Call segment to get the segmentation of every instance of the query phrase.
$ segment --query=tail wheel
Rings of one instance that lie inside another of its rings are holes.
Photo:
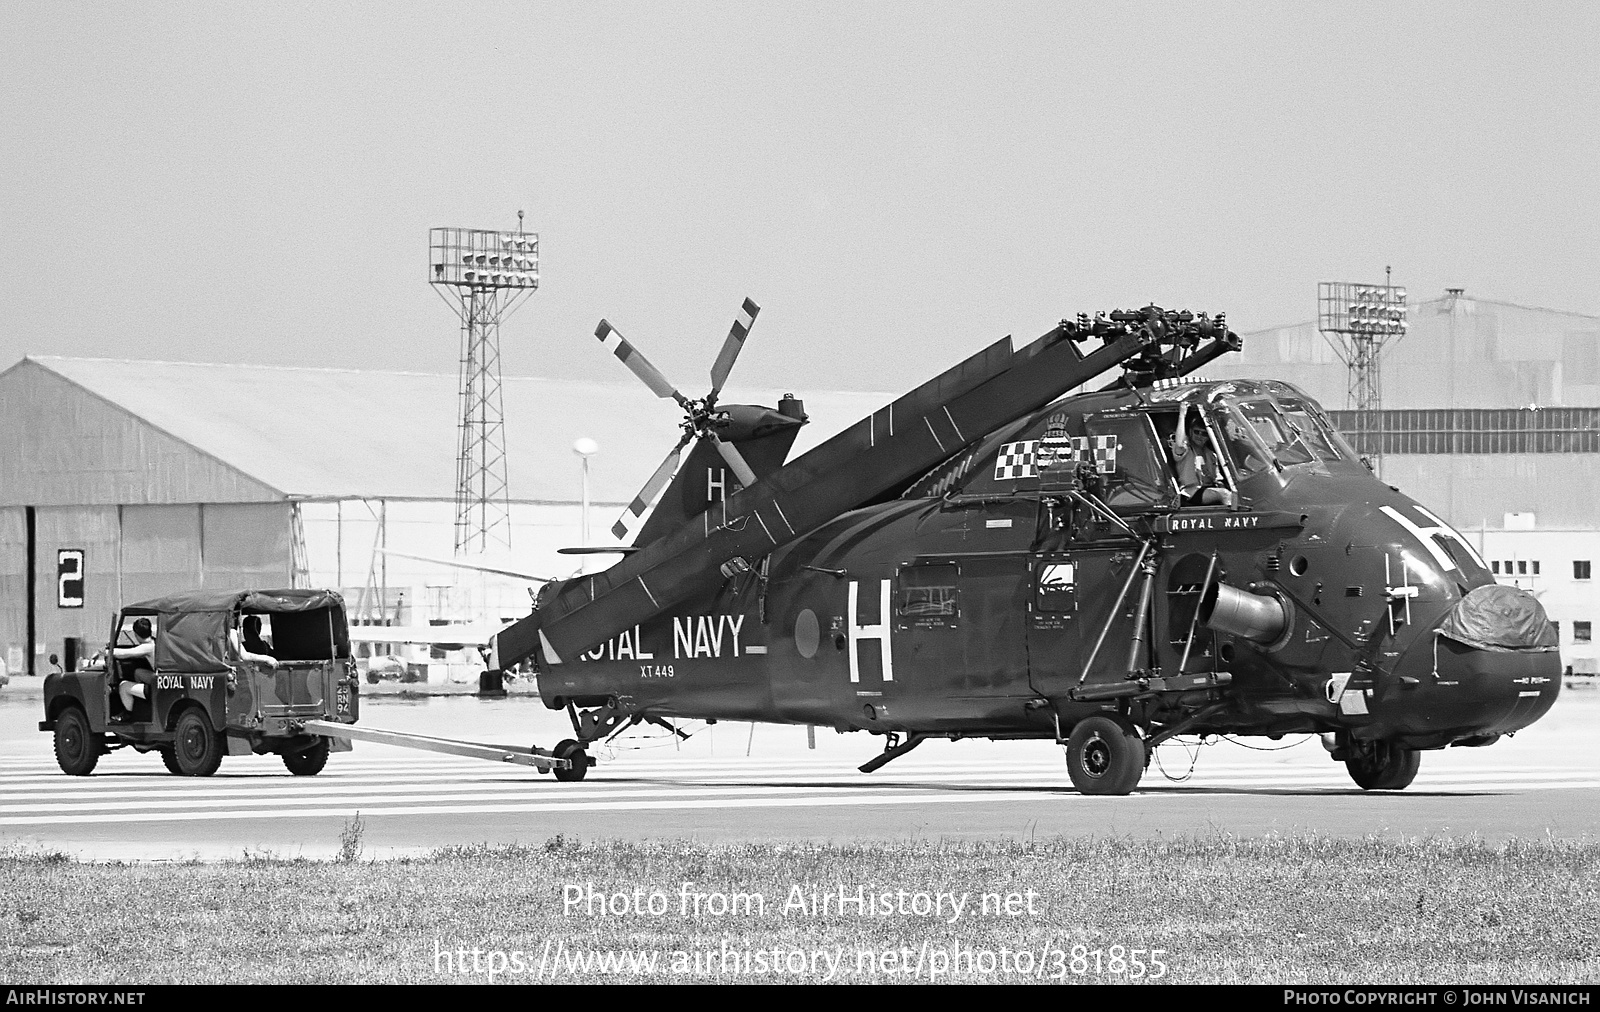
[[[213,729],[203,710],[191,708],[184,711],[177,721],[173,749],[179,774],[189,776],[210,776],[219,768],[224,750],[223,736]]]
[[[1412,783],[1420,768],[1420,752],[1384,742],[1376,742],[1344,762],[1354,782],[1364,790],[1402,790]]]
[[[63,772],[70,775],[81,776],[90,774],[97,764],[100,752],[99,743],[91,731],[87,717],[82,709],[75,705],[62,711],[56,718],[54,733],[54,750],[59,765]]]
[[[583,780],[592,762],[580,742],[569,739],[562,741],[553,749],[554,758],[569,760],[571,764],[569,768],[556,768],[552,771],[557,780],[563,782],[574,782]]]
[[[1106,714],[1097,714],[1079,721],[1074,727],[1067,742],[1066,753],[1069,774],[1078,792],[1088,795],[1125,795],[1131,793],[1141,779],[1146,761],[1145,744],[1135,728],[1125,718]]]
[[[319,738],[318,743],[298,753],[282,753],[282,759],[287,769],[296,776],[313,776],[321,772],[327,761],[330,749],[328,738]]]
[[[158,748],[164,765],[169,772],[175,775],[183,775],[182,769],[178,766],[175,751],[171,746]]]

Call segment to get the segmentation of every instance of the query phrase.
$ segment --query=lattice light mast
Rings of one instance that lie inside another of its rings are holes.
[[[461,350],[459,380],[460,411],[456,491],[455,552],[460,554],[486,551],[492,544],[510,548],[510,525],[499,345],[499,324],[538,287],[538,235],[521,231],[523,212],[518,212],[519,227],[515,232],[456,228],[430,229],[430,282],[461,320]]]
[[[1405,289],[1391,286],[1387,267],[1384,285],[1334,282],[1319,282],[1319,330],[1347,367],[1347,408],[1356,411],[1355,431],[1350,434],[1357,450],[1365,456],[1377,474],[1381,474],[1382,452],[1382,400],[1381,353],[1386,342],[1403,337],[1408,327]]]

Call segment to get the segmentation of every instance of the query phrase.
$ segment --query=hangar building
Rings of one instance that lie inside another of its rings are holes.
[[[309,585],[343,588],[353,618],[404,624],[526,615],[528,581],[462,572],[413,557],[449,559],[453,553],[458,407],[456,376],[345,370],[29,357],[0,374],[0,657],[12,672],[46,673],[48,654],[103,645],[118,606],[186,588]],[[580,542],[583,465],[571,447],[582,436],[600,444],[589,465],[592,543],[610,543],[609,526],[676,441],[679,410],[641,386],[506,377],[503,384],[512,552],[496,564],[539,575],[570,576],[582,561],[555,551]],[[799,453],[890,400],[882,394],[800,393],[812,421],[800,434]],[[783,391],[728,390],[724,401],[776,404]]]

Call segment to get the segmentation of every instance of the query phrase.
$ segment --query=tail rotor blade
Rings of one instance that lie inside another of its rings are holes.
[[[709,434],[716,448],[729,466],[734,472],[743,487],[749,488],[757,484],[757,478],[753,471],[734,445],[717,438],[714,434]]]
[[[607,321],[602,319],[594,335],[660,398],[672,397],[681,405],[687,403],[686,399],[662,373],[658,370]]]
[[[742,348],[744,342],[760,310],[759,306],[750,299],[746,298],[711,370],[712,390],[708,399],[713,401],[720,392]]]
[[[667,456],[634,498],[611,530],[613,535],[620,540],[625,540],[639,528],[641,519],[677,469],[683,447],[689,441],[686,436]]]

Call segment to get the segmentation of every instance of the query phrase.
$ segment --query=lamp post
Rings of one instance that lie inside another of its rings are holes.
[[[581,458],[581,546],[587,548],[590,544],[590,516],[589,458],[599,451],[599,445],[592,439],[585,437],[576,440],[573,445],[573,452]]]

